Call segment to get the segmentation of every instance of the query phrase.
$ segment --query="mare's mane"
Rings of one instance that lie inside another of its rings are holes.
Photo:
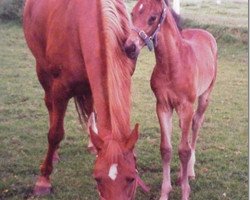
[[[100,36],[104,46],[103,49],[105,49],[103,58],[106,68],[106,87],[105,89],[107,93],[108,110],[110,118],[110,124],[112,132],[112,137],[118,140],[122,140],[127,139],[130,134],[130,93],[131,77],[133,70],[134,65],[127,57],[123,51],[122,47],[128,36],[130,31],[130,24],[129,17],[126,11],[126,8],[122,0],[107,0],[101,1],[102,25],[102,32]]]

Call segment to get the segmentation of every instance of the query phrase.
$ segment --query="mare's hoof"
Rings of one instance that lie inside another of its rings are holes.
[[[51,194],[52,190],[52,187],[50,182],[49,179],[46,178],[42,176],[40,176],[37,181],[34,188],[33,193],[36,196],[42,196]]]
[[[52,188],[50,187],[36,186],[35,187],[33,193],[33,195],[38,196],[43,196],[48,195],[52,193]]]

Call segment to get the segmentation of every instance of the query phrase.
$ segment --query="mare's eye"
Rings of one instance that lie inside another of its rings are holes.
[[[95,178],[96,181],[98,185],[102,183],[102,179],[100,178]]]
[[[156,16],[151,16],[148,21],[148,25],[152,25],[155,21],[157,18]]]
[[[135,178],[131,177],[127,177],[126,180],[128,183],[133,183],[135,180]]]

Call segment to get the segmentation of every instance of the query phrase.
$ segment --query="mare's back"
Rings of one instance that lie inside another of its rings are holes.
[[[67,56],[72,49],[71,47],[74,46],[74,51],[80,51],[79,32],[79,24],[84,19],[88,18],[88,14],[92,12],[90,8],[93,7],[93,1],[89,2],[85,0],[81,1],[75,0],[62,0],[58,1],[50,0],[27,0],[25,5],[24,14],[24,30],[28,45],[36,58],[40,58],[41,56],[44,58],[49,59],[53,56],[54,61],[60,60],[62,56]],[[88,23],[85,23],[86,29],[84,30],[88,29]]]

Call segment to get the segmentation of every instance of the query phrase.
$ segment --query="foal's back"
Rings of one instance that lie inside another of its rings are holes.
[[[194,60],[192,68],[193,67],[197,67],[198,72],[197,89],[197,96],[199,96],[208,88],[212,81],[216,73],[217,63],[217,46],[216,41],[212,34],[204,30],[200,29],[184,29],[181,33],[183,40],[187,43],[189,47],[187,51],[192,51],[194,56]]]

